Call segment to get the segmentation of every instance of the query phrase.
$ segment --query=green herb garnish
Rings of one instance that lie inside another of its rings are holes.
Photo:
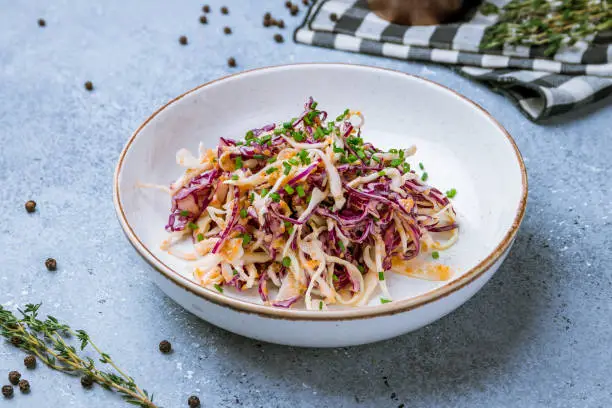
[[[218,292],[223,293],[223,288],[218,284],[214,284],[215,289],[216,289]]]
[[[289,194],[293,194],[295,191],[295,189],[289,185],[285,185],[284,188],[285,191]]]
[[[297,187],[296,185],[296,190],[299,197],[303,197],[305,196],[305,192],[303,187],[302,185],[298,185]]]
[[[291,263],[291,258],[290,258],[287,256],[282,259],[282,265],[285,267],[290,267]]]
[[[458,191],[454,188],[449,189],[451,190],[446,191],[446,196],[449,198],[454,198],[456,196],[457,192]]]
[[[385,272],[382,271],[378,272],[378,277],[380,281],[384,281],[385,279],[384,273]]]
[[[435,259],[439,259],[439,252],[435,251],[433,251],[432,254],[432,258]]]

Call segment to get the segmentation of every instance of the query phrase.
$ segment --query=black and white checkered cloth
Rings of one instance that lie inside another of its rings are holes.
[[[497,15],[486,16],[476,11],[466,22],[433,26],[405,26],[390,23],[380,18],[368,9],[366,0],[318,0],[310,9],[303,24],[294,32],[296,42],[343,50],[409,60],[416,60],[455,65],[462,75],[481,81],[509,97],[529,119],[536,121],[564,113],[600,100],[612,93],[612,32],[601,33],[590,43],[580,42],[571,47],[565,47],[549,58],[544,55],[544,47],[506,47],[502,50],[480,50],[479,46],[486,28],[496,22]],[[502,8],[509,0],[488,0]],[[334,13],[338,19],[329,18]]]

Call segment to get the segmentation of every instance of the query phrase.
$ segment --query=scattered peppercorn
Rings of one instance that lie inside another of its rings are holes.
[[[285,27],[284,21],[281,19],[280,21],[279,19],[276,23],[277,26],[282,29]]]
[[[233,33],[232,32],[231,28],[226,26],[225,28],[224,26],[224,33],[229,35],[229,34]]]
[[[271,17],[271,13],[270,12],[266,12],[264,15],[264,20],[269,20],[273,17]]]
[[[293,16],[297,15],[299,11],[299,9],[297,5],[292,5],[290,9],[290,14]]]
[[[209,5],[205,5],[202,7],[202,11],[206,13],[209,13],[210,11],[210,7]]]
[[[266,20],[264,20],[263,23],[264,27],[269,27],[271,25],[271,21],[268,19]]]
[[[188,400],[188,406],[191,408],[197,408],[201,407],[199,398],[196,396],[190,396]]]
[[[186,45],[188,44],[188,40],[186,36],[180,36],[179,39],[179,43],[182,45]]]
[[[30,200],[25,203],[25,208],[28,213],[31,213],[35,211],[36,207],[36,202],[32,200]]]
[[[4,385],[2,388],[2,393],[5,398],[11,398],[13,395],[14,389],[13,391],[13,386],[9,385]]]
[[[21,338],[17,336],[12,336],[10,342],[11,340],[12,345],[17,346],[18,346],[22,343],[22,339]]]
[[[48,258],[45,262],[45,264],[46,268],[50,271],[55,271],[57,268],[57,264],[56,260],[52,258]]]
[[[93,378],[89,375],[85,375],[81,377],[81,385],[86,388],[88,388],[92,387],[94,382]]]
[[[201,15],[199,20],[201,24],[206,24],[208,23],[207,18],[205,15]]]
[[[222,14],[227,15],[229,12],[228,8],[226,6],[222,6],[220,10]]]
[[[285,7],[287,8],[291,8],[292,6],[292,2],[290,1],[286,1],[285,3]]]
[[[36,366],[36,357],[33,355],[29,355],[24,358],[24,364],[26,368],[31,369],[35,368]]]
[[[284,40],[282,35],[280,34],[275,34],[274,36],[274,40],[278,43],[282,43]]]
[[[38,25],[41,27],[45,27],[46,25],[46,21],[43,19],[39,19],[38,21]]]
[[[21,374],[17,371],[11,371],[8,376],[9,382],[14,385],[16,385],[18,384],[21,377]]]
[[[21,379],[18,384],[19,388],[22,393],[28,393],[30,390],[30,385],[28,381],[24,379]]]
[[[336,22],[338,19],[338,17],[336,13],[331,13],[329,17],[331,21]]]
[[[170,353],[172,349],[171,343],[169,341],[165,340],[164,340],[159,343],[159,350],[163,353]]]
[[[236,60],[232,57],[230,57],[227,62],[230,67],[236,67]]]
[[[91,91],[93,90],[93,85],[91,81],[86,81],[88,82],[85,82],[84,86],[86,90]]]
[[[307,0],[302,0],[303,5],[307,6],[309,5],[309,1]]]

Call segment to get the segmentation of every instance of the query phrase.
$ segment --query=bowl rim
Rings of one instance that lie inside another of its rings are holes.
[[[269,66],[247,70],[224,76],[197,86],[168,101],[147,118],[133,133],[122,150],[115,169],[113,181],[113,202],[119,222],[128,240],[140,256],[165,278],[185,290],[202,299],[238,312],[258,315],[262,317],[288,320],[333,321],[351,320],[393,315],[418,308],[450,295],[479,278],[510,248],[525,214],[528,192],[528,182],[524,161],[515,141],[504,127],[485,109],[470,99],[443,85],[422,77],[396,70],[359,64],[337,63],[324,63],[300,63]],[[164,110],[184,97],[209,85],[235,77],[244,76],[261,71],[269,71],[318,66],[333,67],[333,66],[351,69],[362,69],[403,75],[412,79],[423,81],[440,88],[467,102],[486,115],[508,140],[514,150],[521,174],[522,190],[518,208],[512,224],[496,247],[480,262],[457,279],[418,296],[379,305],[338,310],[316,311],[301,309],[286,309],[263,305],[227,296],[200,285],[171,268],[153,254],[137,236],[128,221],[122,206],[119,189],[119,181],[125,157],[132,144],[145,126]]]

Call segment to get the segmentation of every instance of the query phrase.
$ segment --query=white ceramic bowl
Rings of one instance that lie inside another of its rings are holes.
[[[266,68],[240,73],[202,85],[174,99],[154,113],[134,133],[121,154],[115,175],[114,200],[119,220],[130,242],[153,267],[152,276],[165,293],[188,310],[213,324],[239,334],[265,341],[289,345],[322,347],[354,345],[390,338],[419,328],[449,313],[474,295],[498,269],[513,242],[524,213],[527,195],[527,179],[521,155],[509,134],[482,108],[451,90],[427,80],[399,72],[370,67],[340,64],[303,64]],[[441,261],[451,266],[454,274],[449,282],[432,282],[390,274],[387,281],[395,301],[381,305],[376,295],[371,305],[357,308],[314,311],[275,308],[262,304],[256,292],[242,294],[220,293],[197,285],[191,278],[186,262],[170,256],[159,249],[169,209],[169,196],[156,190],[138,188],[138,182],[168,184],[182,172],[175,162],[175,152],[183,147],[196,151],[199,141],[215,147],[220,136],[239,138],[249,129],[284,120],[301,112],[305,100],[312,95],[333,118],[348,107],[362,111],[366,115],[363,137],[381,148],[418,146],[415,162],[424,162],[430,178],[428,182],[444,191],[453,187],[459,192],[454,200],[460,226],[460,236],[456,245],[441,254]]]

